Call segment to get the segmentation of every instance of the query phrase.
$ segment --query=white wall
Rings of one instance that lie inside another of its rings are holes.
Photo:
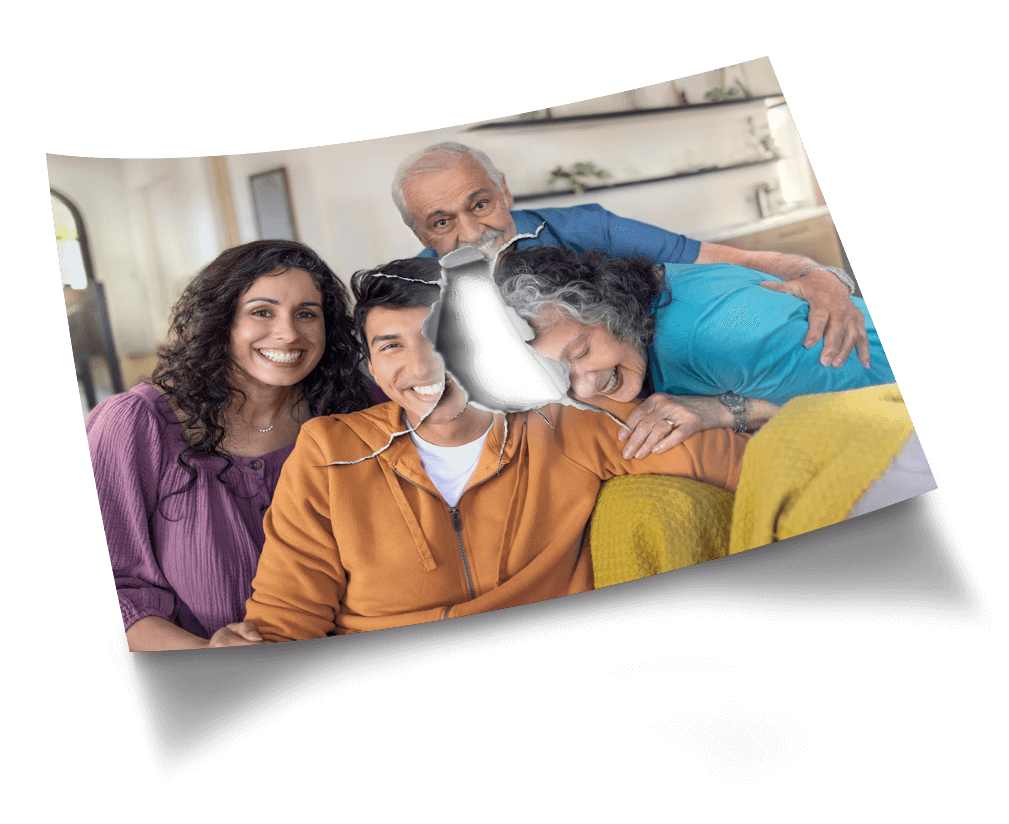
[[[457,130],[446,130],[353,143],[277,152],[229,156],[227,162],[242,242],[248,242],[257,238],[249,180],[251,175],[282,166],[287,168],[293,208],[299,239],[316,250],[339,275],[346,279],[357,269],[372,267],[394,258],[414,256],[422,247],[403,223],[391,199],[390,184],[396,168],[403,157],[432,143],[459,138]]]

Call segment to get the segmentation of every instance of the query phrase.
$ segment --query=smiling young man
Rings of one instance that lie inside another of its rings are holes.
[[[378,305],[369,309],[370,321],[367,327],[376,333],[366,340],[369,353],[368,368],[389,399],[402,407],[405,422],[417,437],[438,446],[455,447],[470,443],[478,436],[486,433],[492,421],[491,412],[469,407],[463,390],[442,371],[440,361],[429,357],[422,351],[431,345],[419,332],[431,306],[398,307]]]
[[[461,387],[448,375],[421,327],[438,295],[439,264],[433,260],[411,259],[354,275],[355,319],[367,352],[368,369],[391,401],[357,413],[318,418],[305,424],[264,521],[266,539],[246,615],[267,641],[305,639],[413,624],[473,614],[589,590],[593,587],[591,559],[582,541],[602,481],[623,474],[671,474],[735,490],[748,437],[725,430],[708,430],[667,453],[633,461],[623,460],[614,440],[618,425],[601,413],[552,404],[536,412],[491,413],[469,404]],[[609,407],[619,417],[634,408],[629,403]]]

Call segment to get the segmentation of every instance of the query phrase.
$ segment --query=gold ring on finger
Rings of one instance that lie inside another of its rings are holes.
[[[677,424],[667,418],[664,418],[665,422],[667,423],[674,429],[676,428]]]

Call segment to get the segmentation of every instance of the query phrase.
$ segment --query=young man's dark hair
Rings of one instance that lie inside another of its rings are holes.
[[[375,269],[358,271],[351,277],[351,288],[355,300],[354,323],[366,357],[370,357],[368,344],[365,338],[365,324],[369,310],[378,306],[406,308],[421,306],[430,306],[438,299],[442,266],[437,260],[426,258],[411,258],[393,261]]]

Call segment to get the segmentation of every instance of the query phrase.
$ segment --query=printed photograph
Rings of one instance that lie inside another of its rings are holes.
[[[767,56],[670,80],[572,95],[562,81],[544,83],[535,96],[504,95],[501,105],[448,107],[415,132],[384,126],[368,138],[305,143],[299,130],[272,129],[234,153],[120,157],[46,153],[50,201],[81,415],[95,485],[80,492],[95,516],[91,562],[103,570],[114,639],[158,757],[179,764],[267,721],[282,729],[306,695],[343,714],[342,689],[403,719],[402,689],[450,691],[471,677],[533,706],[541,678],[579,691],[599,674],[604,696],[638,706],[638,673],[668,684],[722,685],[731,649],[811,649],[812,627],[798,640],[753,618],[754,610],[931,610],[913,552],[937,522],[930,430],[921,432],[908,320],[893,295],[910,277],[855,240],[867,238],[866,217],[829,199],[852,191],[827,147],[804,139],[811,121]],[[691,697],[651,717],[642,704],[635,717],[652,732],[712,728]],[[920,562],[957,591],[941,603],[977,603],[963,566],[923,555]],[[714,769],[722,744],[699,744],[680,756]],[[781,741],[811,741],[794,713]],[[757,696],[797,695],[793,683]]]

